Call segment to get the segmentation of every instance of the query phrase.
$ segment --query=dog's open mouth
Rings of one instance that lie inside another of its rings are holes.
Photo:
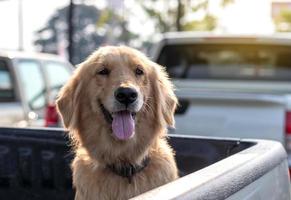
[[[112,113],[110,113],[100,102],[100,107],[104,116],[104,117],[109,124],[111,124],[113,135],[118,139],[122,140],[126,140],[132,137],[134,137],[133,136],[135,132],[135,115],[137,114],[128,110],[124,110]]]

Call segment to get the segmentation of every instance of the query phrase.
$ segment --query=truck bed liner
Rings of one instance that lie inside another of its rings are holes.
[[[74,195],[74,191],[71,184],[71,172],[69,164],[73,156],[69,146],[68,138],[62,129],[28,129],[0,128],[0,199],[73,199]],[[176,152],[176,158],[179,170],[181,176],[184,176],[199,170],[209,166],[223,159],[256,145],[256,142],[250,141],[241,141],[238,139],[212,139],[200,137],[186,136],[176,136],[174,135],[169,137],[169,141]],[[169,184],[180,184],[175,181]],[[184,179],[180,178],[178,181]]]

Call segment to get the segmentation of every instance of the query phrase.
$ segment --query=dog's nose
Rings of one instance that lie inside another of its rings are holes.
[[[132,103],[136,100],[138,95],[137,91],[133,88],[125,87],[119,87],[115,92],[115,97],[117,101],[121,103],[126,105],[126,106]]]

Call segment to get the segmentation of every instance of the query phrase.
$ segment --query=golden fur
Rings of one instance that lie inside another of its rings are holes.
[[[76,194],[75,199],[79,199],[93,200],[100,199],[119,200],[127,199],[169,182],[177,178],[177,169],[173,153],[166,140],[167,126],[174,126],[174,120],[173,116],[177,102],[176,96],[174,95],[172,86],[163,68],[157,64],[151,61],[139,51],[124,46],[120,47],[109,46],[100,48],[95,52],[84,62],[79,65],[71,78],[61,90],[57,102],[57,107],[63,121],[64,126],[69,130],[71,139],[73,143],[75,152],[75,157],[72,163],[73,177],[73,184],[76,189]],[[139,112],[137,112],[135,122],[135,135],[131,138],[125,141],[118,140],[112,134],[111,127],[105,119],[98,104],[98,100],[108,109],[112,103],[113,93],[119,86],[132,86],[138,89],[142,95],[143,101],[143,105]],[[134,176],[131,183],[125,178],[117,175],[108,169],[105,165],[115,163],[117,165],[124,162],[135,164],[140,164],[147,155],[150,159],[149,164],[140,172]],[[101,76],[96,72],[105,66],[111,70],[110,76]],[[137,76],[134,72],[137,66],[141,67],[144,73],[142,76]]]

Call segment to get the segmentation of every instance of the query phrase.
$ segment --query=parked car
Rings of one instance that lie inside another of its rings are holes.
[[[224,139],[217,139],[206,137],[183,136],[173,135],[168,140],[176,152],[176,159],[181,178],[133,198],[145,200],[156,199],[174,199],[219,200],[226,199],[231,200],[238,199],[255,200],[259,199],[278,200],[291,200],[288,173],[287,155],[283,147],[279,142],[259,140]],[[16,199],[45,200],[47,199],[66,200],[74,198],[74,191],[72,187],[71,172],[69,165],[73,156],[69,148],[67,135],[60,129],[34,129],[0,128],[0,199],[12,200]]]
[[[14,126],[18,127],[37,126],[58,126],[59,122],[54,103],[56,96],[60,88],[67,80],[71,75],[73,71],[73,67],[65,60],[57,56],[48,54],[0,51],[0,126]]]
[[[291,58],[291,37],[284,35],[261,36],[257,35],[250,35],[246,36],[205,33],[180,32],[182,33],[166,33],[151,53],[154,60],[165,67],[176,87],[176,93],[180,102],[180,106],[176,113],[176,130],[172,131],[177,134],[181,134],[222,137],[255,138],[276,140],[282,143],[288,152],[289,168],[291,164]]]

